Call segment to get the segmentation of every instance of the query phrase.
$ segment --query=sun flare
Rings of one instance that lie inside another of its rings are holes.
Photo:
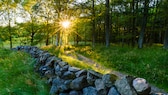
[[[70,27],[70,21],[66,20],[61,22],[61,26],[66,29]]]

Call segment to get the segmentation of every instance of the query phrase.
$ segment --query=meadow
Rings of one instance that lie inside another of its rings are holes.
[[[44,79],[41,79],[39,75],[38,74],[34,72],[33,67],[34,62],[35,64],[35,60],[31,58],[28,54],[22,52],[12,51],[8,49],[6,49],[0,48],[0,94],[3,95],[48,95],[49,88],[47,84],[46,84]]]

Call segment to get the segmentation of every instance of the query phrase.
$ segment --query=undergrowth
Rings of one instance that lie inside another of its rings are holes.
[[[0,48],[0,95],[48,95],[49,91],[48,86],[46,85],[44,80],[40,79],[39,75],[36,74],[33,70],[33,65],[35,62],[35,60],[31,58],[28,54],[21,52],[12,51],[7,49],[4,49]]]

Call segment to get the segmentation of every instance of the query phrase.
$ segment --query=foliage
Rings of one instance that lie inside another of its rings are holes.
[[[102,46],[95,48],[94,49],[88,46],[84,47],[80,47],[76,48],[76,51],[83,54],[88,57],[94,60],[104,66],[108,68],[115,69],[118,71],[119,71],[131,74],[138,77],[142,77],[146,79],[151,83],[156,85],[168,91],[167,87],[168,79],[167,63],[168,59],[167,57],[168,55],[168,51],[166,51],[159,46],[155,46],[148,48],[141,49],[125,47],[123,48],[119,46],[115,46],[107,48]]]
[[[38,75],[33,72],[33,65],[35,62],[35,60],[30,57],[30,56],[26,54],[21,52],[17,52],[5,49],[0,48],[0,84],[0,91],[1,95],[48,95],[49,91],[48,87],[45,83],[44,80],[40,79]]]

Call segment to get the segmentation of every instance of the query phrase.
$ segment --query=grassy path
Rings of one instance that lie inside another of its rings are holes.
[[[111,73],[116,75],[120,78],[128,74],[124,74],[120,72],[110,69],[107,68],[92,60],[91,59],[84,56],[78,53],[73,52],[72,54],[72,51],[65,51],[65,55],[66,55],[75,59],[83,62],[88,65],[93,67],[96,71],[97,68],[99,71],[99,73],[101,69],[101,73]]]

